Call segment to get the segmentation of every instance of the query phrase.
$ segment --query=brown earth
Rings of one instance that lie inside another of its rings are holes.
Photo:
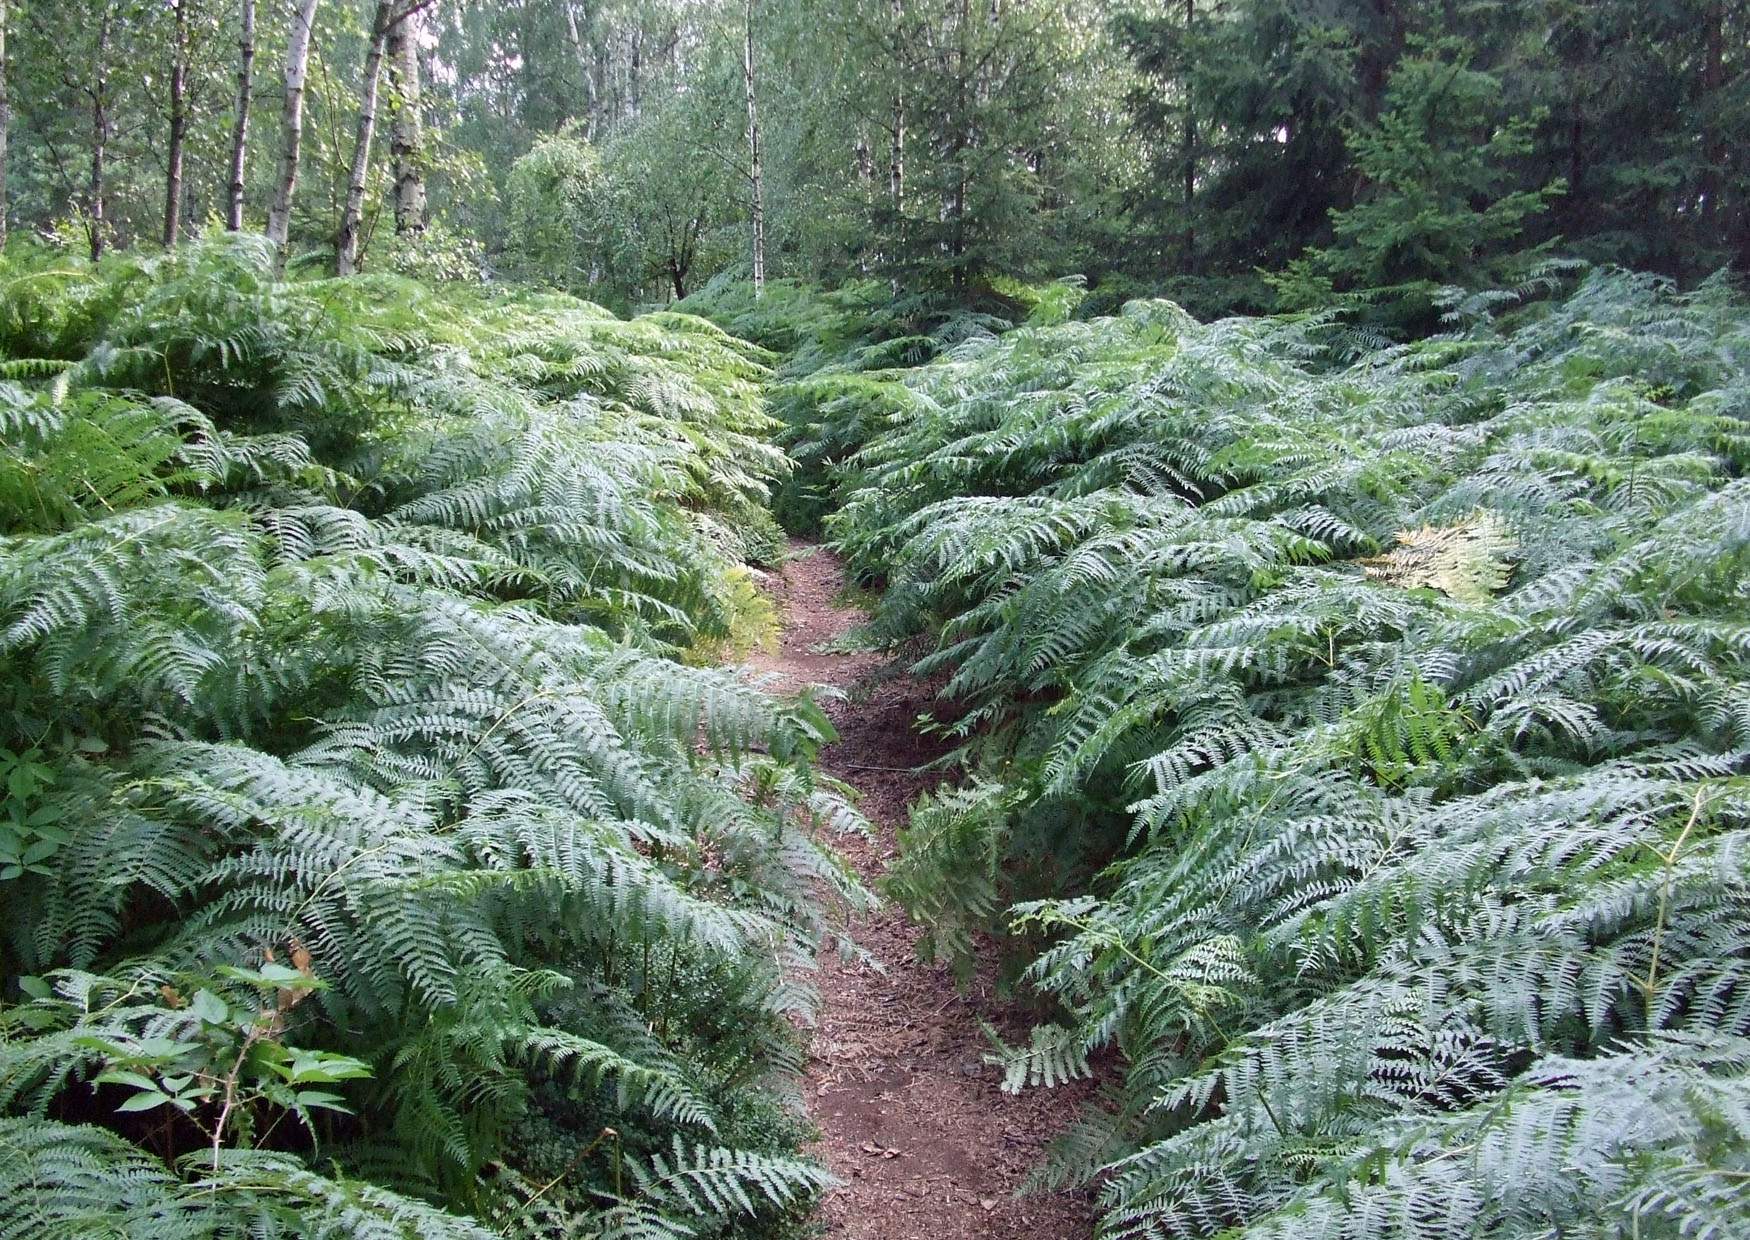
[[[991,1045],[980,1028],[981,1018],[1012,1036],[1025,1037],[1027,1017],[997,1001],[987,975],[960,991],[946,969],[917,961],[918,928],[896,906],[886,905],[852,924],[854,939],[881,967],[824,954],[815,980],[825,1000],[810,1051],[805,1096],[824,1135],[816,1151],[844,1183],[826,1197],[822,1211],[826,1235],[844,1240],[1083,1240],[1091,1234],[1091,1210],[1081,1194],[1016,1195],[1028,1173],[1040,1165],[1047,1145],[1089,1097],[1087,1084],[1005,1095],[998,1070],[982,1062]],[[827,683],[849,691],[850,698],[827,706],[841,739],[822,753],[822,767],[862,791],[860,805],[875,829],[872,840],[850,840],[842,849],[871,888],[895,856],[895,835],[913,798],[945,776],[915,769],[941,752],[911,728],[917,716],[940,705],[930,687],[889,671],[878,654],[832,654],[816,649],[860,624],[864,614],[843,602],[844,572],[830,551],[797,542],[768,586],[783,615],[779,650],[748,662],[775,679],[778,692]]]

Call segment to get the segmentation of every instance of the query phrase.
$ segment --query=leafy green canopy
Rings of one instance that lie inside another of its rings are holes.
[[[892,888],[933,922],[935,950],[962,955],[1013,900],[1012,925],[1040,945],[1025,973],[1067,1016],[999,1056],[1015,1088],[1083,1073],[1090,1052],[1115,1047],[1124,1065],[1113,1111],[1075,1130],[1058,1174],[1099,1176],[1103,1237],[1732,1236],[1750,1211],[1750,479],[1750,312],[1717,280],[1684,297],[1651,277],[1595,271],[1567,296],[1492,317],[1516,297],[1449,298],[1447,335],[1333,362],[1354,340],[1320,319],[1195,322],[1169,303],[1134,303],[1119,317],[970,340],[907,378],[904,412],[862,452],[831,530],[861,572],[888,580],[876,628],[891,643],[924,637],[973,747],[978,781],[918,806]]]
[[[793,979],[833,924],[827,906],[865,898],[819,832],[861,828],[840,786],[814,774],[808,759],[831,728],[808,700],[784,706],[732,672],[689,668],[669,656],[731,623],[737,526],[783,467],[759,395],[763,355],[692,316],[661,314],[626,322],[570,297],[439,293],[387,277],[281,284],[260,240],[233,237],[160,258],[0,271],[0,772],[7,789],[0,839],[6,1005],[0,1008],[0,1196],[8,1202],[0,1234],[477,1236],[483,1234],[722,1235],[803,1209],[827,1177],[795,1154],[801,1127],[781,1102],[800,1061],[790,1019],[812,1003]]]

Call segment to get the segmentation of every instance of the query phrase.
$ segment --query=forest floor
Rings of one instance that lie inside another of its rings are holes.
[[[876,963],[841,960],[837,952],[824,953],[816,980],[825,1001],[809,1054],[806,1096],[823,1135],[817,1151],[843,1183],[823,1203],[825,1233],[840,1240],[1078,1240],[1091,1234],[1091,1211],[1080,1193],[1016,1196],[1024,1179],[1090,1094],[1086,1083],[1010,1096],[1000,1090],[1001,1071],[982,1062],[990,1044],[979,1023],[986,1020],[1010,1037],[1026,1037],[1027,1015],[998,1000],[986,973],[961,990],[945,968],[920,964],[915,951],[920,932],[898,907],[888,904],[851,924],[853,939]],[[821,753],[821,767],[858,788],[874,837],[841,845],[867,885],[875,887],[896,852],[895,837],[915,796],[945,778],[940,772],[915,770],[942,750],[911,727],[918,714],[940,706],[932,686],[888,672],[880,655],[829,653],[818,648],[859,625],[864,613],[845,601],[843,569],[832,552],[800,541],[767,587],[782,611],[778,652],[749,659],[750,666],[775,678],[778,692],[824,683],[847,690],[848,699],[827,704],[841,739]]]

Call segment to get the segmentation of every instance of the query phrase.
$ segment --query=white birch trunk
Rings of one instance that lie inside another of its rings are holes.
[[[299,171],[303,122],[303,106],[312,31],[318,0],[297,0],[289,38],[285,73],[281,128],[282,148],[279,174],[268,218],[267,236],[283,259],[283,252],[289,235],[290,219]]]
[[[367,50],[361,86],[361,101],[341,225],[336,244],[336,274],[345,276],[354,273],[357,269],[370,160],[377,114],[381,68],[390,27],[395,21],[395,0],[378,0]]]
[[[754,58],[754,0],[747,0],[743,64],[750,160],[751,218],[751,250],[752,278],[756,300],[762,296],[765,279],[765,253],[763,177],[760,132],[757,109],[757,91]]]
[[[8,150],[11,113],[6,68],[6,35],[10,17],[9,0],[0,0],[0,246],[4,246],[7,234],[8,188]]]
[[[387,52],[396,95],[391,124],[391,154],[394,183],[394,214],[397,233],[421,232],[425,229],[426,194],[423,176],[422,125],[420,109],[420,75],[418,53],[419,22],[416,15],[410,14],[389,31]]]
[[[255,52],[255,0],[241,0],[241,16],[236,98],[227,189],[226,228],[235,233],[242,229],[249,119],[252,99],[252,75]]]

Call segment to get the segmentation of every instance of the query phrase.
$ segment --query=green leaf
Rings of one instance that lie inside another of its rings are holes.
[[[189,1008],[195,1016],[207,1024],[216,1025],[227,1023],[230,1016],[230,1009],[223,1000],[209,990],[201,989],[194,995]]]
[[[345,1105],[343,1096],[319,1091],[301,1090],[295,1093],[298,1104],[306,1108],[316,1108],[351,1114],[351,1109]]]
[[[365,1078],[372,1075],[372,1069],[366,1064],[352,1057],[324,1052],[296,1051],[292,1062],[284,1073],[288,1081],[294,1084],[313,1083],[330,1083],[344,1080]]]
[[[163,1092],[154,1089],[135,1094],[122,1102],[116,1109],[121,1112],[138,1112],[150,1110],[175,1100]]]
[[[158,1089],[157,1083],[151,1078],[136,1072],[125,1070],[111,1070],[103,1073],[94,1078],[94,1084],[111,1084],[126,1085],[139,1090],[154,1091]]]

